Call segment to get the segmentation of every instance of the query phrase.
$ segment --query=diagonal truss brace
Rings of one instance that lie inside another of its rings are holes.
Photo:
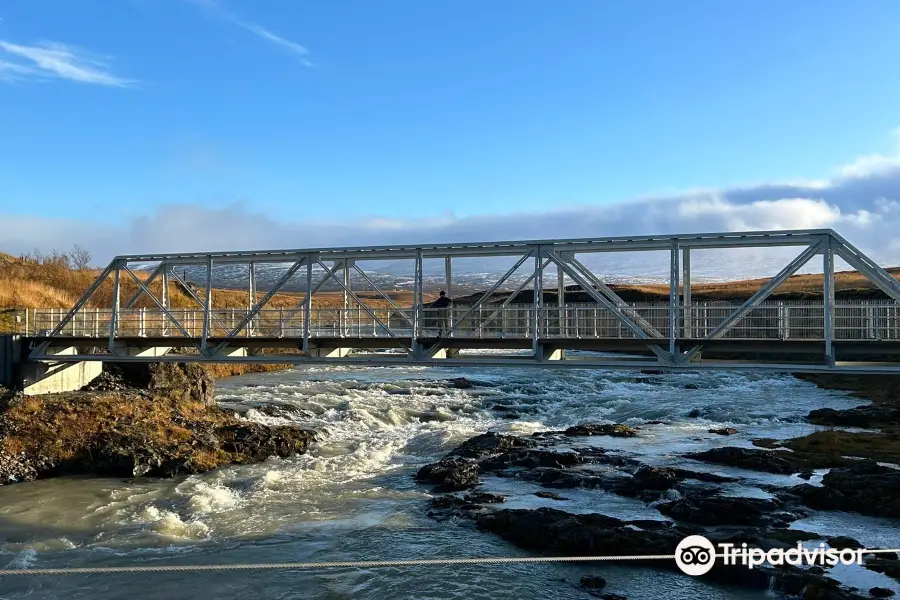
[[[561,256],[582,273],[597,289],[611,300],[620,311],[626,315],[653,337],[662,338],[666,337],[650,323],[639,314],[637,310],[631,307],[606,284],[593,273],[582,263],[572,256],[568,257]]]
[[[546,255],[556,264],[557,268],[561,269],[587,293],[596,301],[608,310],[623,324],[641,339],[649,341],[657,338],[650,338],[647,332],[627,315],[608,298],[593,288],[585,277],[554,250],[547,250]],[[649,343],[648,348],[664,363],[672,362],[673,358],[670,352],[663,349],[657,344]]]
[[[831,233],[832,249],[845,261],[868,279],[883,292],[897,302],[900,302],[900,283],[885,270],[836,233]]]
[[[229,330],[222,320],[211,312],[211,307],[207,307],[204,301],[198,297],[184,279],[179,276],[175,270],[178,265],[176,264],[170,264],[171,269],[169,270],[168,275],[174,278],[183,290],[193,299],[198,303],[198,305],[206,311],[210,311],[210,316],[217,326],[223,330],[226,331]]]
[[[329,270],[321,261],[317,261],[320,266],[328,272],[328,277],[333,278],[345,292],[352,297],[355,302],[360,306],[393,338],[397,337],[391,328],[381,320],[373,310],[369,306],[362,302],[358,296],[335,275],[336,269]]]
[[[374,283],[358,265],[354,262],[352,266],[360,275],[379,295],[389,303],[389,305],[403,317],[412,328],[413,324],[413,320],[385,293]]]
[[[49,338],[53,338],[59,334],[63,329],[85,305],[114,269],[118,267],[118,261],[116,258],[107,266],[73,307],[51,331],[47,336],[48,340],[41,343],[29,353],[29,357],[32,358],[43,355],[50,344]]]
[[[165,315],[179,330],[185,338],[190,339],[190,335],[180,322],[170,311],[149,289],[146,283],[141,281],[133,271],[126,265],[124,269],[140,288],[142,293],[145,293]]]
[[[509,296],[502,304],[481,323],[481,327],[485,327],[499,315],[515,299],[518,294],[522,292],[527,285],[535,278],[536,273],[532,272]],[[540,267],[541,271],[551,264],[551,262],[548,258]]]
[[[775,289],[813,258],[817,254],[821,252],[828,243],[827,239],[813,244],[808,247],[789,263],[774,277],[717,327],[706,336],[705,340],[714,340],[720,338],[751,310],[773,293]],[[703,344],[698,344],[679,357],[679,362],[684,363],[690,362],[702,349]]]
[[[130,309],[140,298],[155,280],[167,267],[167,263],[163,261],[153,270],[148,278],[144,281],[144,285],[123,305],[122,309]]]
[[[230,339],[235,337],[259,312],[271,299],[308,259],[303,258],[291,264],[291,266],[279,279],[265,295],[241,320],[233,329],[226,334],[226,338]],[[228,345],[228,341],[226,340],[217,345],[210,354],[214,355],[219,353],[222,349]]]
[[[528,259],[535,255],[535,249],[523,255],[519,259],[490,289],[483,293],[477,302],[471,306],[467,312],[460,318],[456,320],[445,335],[445,337],[451,336],[458,326],[483,305],[510,276]],[[432,355],[440,348],[440,342],[432,345],[425,354]]]

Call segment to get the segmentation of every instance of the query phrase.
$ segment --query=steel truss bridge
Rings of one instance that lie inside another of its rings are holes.
[[[900,282],[835,232],[814,230],[678,235],[270,251],[135,255],[115,257],[71,310],[30,309],[18,320],[29,349],[29,360],[58,363],[88,361],[175,361],[320,364],[633,368],[669,370],[748,369],[771,371],[808,371],[900,372]],[[772,247],[795,246],[800,252],[743,304],[691,300],[691,254],[693,250]],[[585,254],[665,250],[669,258],[669,302],[628,304],[582,262]],[[486,290],[466,305],[440,310],[426,306],[423,289],[423,261],[443,260],[446,290],[452,295],[454,258],[505,257],[515,263]],[[412,261],[413,305],[401,306],[358,265],[403,260]],[[768,299],[775,289],[817,256],[824,273],[822,296],[811,302],[776,302]],[[887,299],[835,302],[834,261],[838,256],[883,292]],[[212,307],[214,266],[246,269],[246,306],[226,309]],[[299,282],[305,291],[293,308],[271,308],[272,297]],[[255,286],[258,265],[281,265],[280,277],[263,292]],[[320,308],[312,302],[327,284],[338,287],[343,303],[335,308]],[[173,308],[169,302],[169,283],[174,281],[193,298],[197,308]],[[112,280],[112,301],[102,307],[86,307],[103,283]],[[189,285],[177,272],[186,267],[205,268],[205,286]],[[593,301],[572,303],[573,288],[562,285],[568,279]],[[133,281],[138,293],[122,298],[122,279]],[[351,283],[351,275],[366,283],[365,300]],[[529,305],[514,302],[523,290],[533,290]],[[546,286],[546,270],[555,270],[555,285]],[[142,297],[149,298],[152,308],[133,308]],[[137,268],[155,264],[149,275],[138,276]],[[500,302],[499,290],[516,290]],[[545,291],[555,293],[555,301],[547,303]]]

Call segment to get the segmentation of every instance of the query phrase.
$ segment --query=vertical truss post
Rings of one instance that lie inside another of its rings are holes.
[[[690,247],[683,247],[682,252],[682,310],[683,318],[682,322],[684,329],[683,337],[687,338],[691,338],[693,334],[692,328],[693,322],[693,312],[691,306],[691,279],[690,256]]]
[[[212,256],[207,256],[206,261],[206,284],[203,320],[201,339],[201,352],[206,352],[207,348],[207,341],[210,330],[210,324],[212,309]]]
[[[304,323],[302,349],[307,353],[309,352],[309,346],[312,314],[311,316],[313,289],[312,280],[313,276],[312,271],[312,265],[313,259],[312,255],[308,255],[306,259],[306,297],[304,301]]]
[[[823,255],[823,296],[824,318],[825,360],[829,366],[834,366],[835,360],[835,356],[833,343],[834,331],[834,254],[830,235],[823,243],[822,253]]]
[[[342,262],[343,294],[343,308],[340,321],[341,323],[341,333],[342,337],[349,334],[349,322],[350,278],[349,263],[348,259],[344,259]]]
[[[565,300],[564,271],[557,266],[557,301],[559,317],[559,335],[566,338],[567,334],[566,304]],[[577,314],[576,316],[576,324],[577,322]]]
[[[117,333],[118,325],[120,303],[121,299],[120,294],[120,271],[121,265],[120,261],[115,261],[114,282],[112,308],[109,331],[108,349],[110,353],[115,353],[115,338]]]
[[[444,266],[445,274],[445,290],[447,297],[451,299],[452,303],[452,261],[451,256],[445,256]],[[446,310],[446,314],[450,316],[445,326],[450,327],[452,324],[452,317],[453,313],[452,306]],[[448,337],[453,333],[447,333]]]
[[[170,302],[169,295],[169,287],[168,268],[164,267],[161,274],[161,283],[162,287],[161,292],[161,301],[162,305],[165,309],[169,309]],[[162,332],[163,337],[169,336],[170,331],[169,320],[163,321]]]
[[[452,298],[452,262],[450,256],[445,256],[445,290],[448,297]]]
[[[679,278],[679,247],[677,239],[673,239],[670,254],[670,287],[668,316],[668,325],[669,351],[673,358],[676,354],[677,348],[677,341],[679,330],[678,324],[679,310],[678,304],[680,291]]]
[[[421,247],[416,250],[415,262],[414,291],[413,328],[412,351],[415,356],[419,354],[419,340],[422,330],[422,311],[424,302],[423,297],[423,259]]]
[[[250,260],[248,267],[248,305],[247,310],[251,311],[256,301],[256,281],[255,262]],[[256,319],[252,319],[247,329],[247,336],[252,337],[255,333],[255,329]]]
[[[540,333],[539,321],[543,298],[543,251],[542,246],[536,246],[534,250],[534,271],[532,315],[532,325],[531,330],[532,346],[534,357],[538,360],[542,359],[538,340]]]

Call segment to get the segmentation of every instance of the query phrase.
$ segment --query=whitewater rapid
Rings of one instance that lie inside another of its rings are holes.
[[[428,490],[412,481],[412,473],[469,437],[489,430],[528,433],[588,422],[622,422],[641,427],[640,437],[602,439],[603,447],[653,464],[680,465],[680,454],[725,444],[750,446],[753,437],[789,438],[816,430],[803,419],[813,407],[847,408],[861,404],[842,392],[823,390],[787,375],[716,373],[652,375],[592,370],[477,369],[317,367],[226,379],[217,383],[217,401],[255,422],[302,425],[318,432],[318,439],[306,454],[172,480],[124,481],[86,477],[62,478],[0,488],[0,563],[14,568],[134,564],[329,560],[523,554],[513,547],[464,523],[440,523],[426,517]],[[340,570],[321,573],[275,572],[234,575],[208,573],[133,577],[105,576],[0,580],[0,596],[5,598],[140,597],[189,597],[195,592],[219,598],[243,598],[258,585],[277,598],[413,597],[458,598],[586,597],[571,581],[593,568],[584,566],[521,566],[375,570]],[[599,512],[621,518],[663,518],[639,501],[591,490],[566,490],[571,501],[564,507],[532,494],[539,488],[524,482],[486,478],[485,489],[511,495],[507,507],[553,506],[576,512]],[[602,570],[608,581],[620,580],[622,591],[631,598],[668,596],[678,598],[762,597],[756,592],[725,590],[670,574],[612,567]],[[732,494],[764,494],[755,484],[793,485],[795,477],[758,473],[733,486]],[[861,517],[848,521],[862,539],[883,540],[896,525]],[[456,389],[446,383],[453,377],[466,377],[480,384],[471,389]],[[725,425],[740,430],[726,441],[707,430]],[[835,524],[811,517],[808,527],[842,527],[839,515]],[[730,474],[730,467],[692,464],[691,468]]]

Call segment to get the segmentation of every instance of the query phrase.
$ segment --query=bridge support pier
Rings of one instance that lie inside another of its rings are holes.
[[[46,362],[26,361],[21,364],[20,371],[20,384],[25,395],[34,395],[60,393],[78,390],[92,381],[102,372],[103,365],[102,361],[62,362]],[[77,355],[80,351],[75,347],[48,349],[46,353],[57,355]]]
[[[308,350],[310,357],[323,358],[342,358],[347,356],[350,354],[351,348],[346,348],[341,347],[337,348],[311,348]]]
[[[565,359],[565,350],[560,348],[551,348],[543,345],[539,345],[539,357],[541,361],[556,361]]]

